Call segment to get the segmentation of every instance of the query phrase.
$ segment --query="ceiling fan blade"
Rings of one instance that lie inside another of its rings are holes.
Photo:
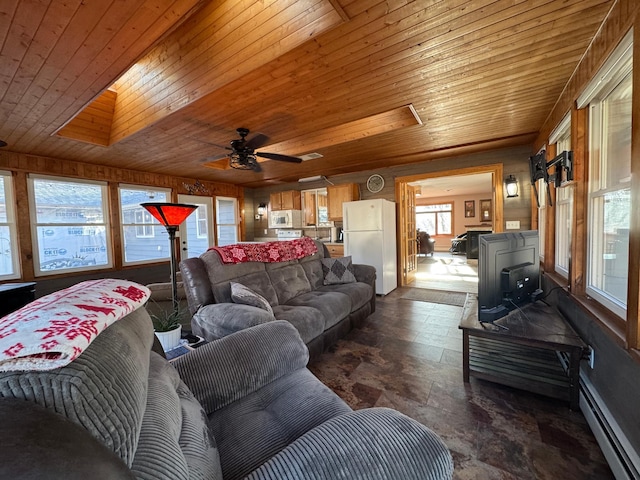
[[[262,169],[260,163],[256,162],[254,162],[252,166],[252,170],[255,172],[262,172]]]
[[[269,137],[261,133],[257,133],[250,139],[246,142],[245,147],[251,150],[254,150],[264,145],[269,141]]]
[[[301,163],[302,159],[298,157],[290,156],[281,154],[265,152],[256,152],[255,155],[272,160],[283,161],[293,163]]]

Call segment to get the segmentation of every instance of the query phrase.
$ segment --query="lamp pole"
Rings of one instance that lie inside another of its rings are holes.
[[[139,204],[144,208],[165,227],[169,237],[170,245],[170,274],[172,290],[172,304],[174,313],[178,313],[179,309],[179,304],[177,292],[177,272],[176,265],[177,261],[175,243],[175,236],[178,226],[198,207],[194,205],[171,203],[143,203]]]

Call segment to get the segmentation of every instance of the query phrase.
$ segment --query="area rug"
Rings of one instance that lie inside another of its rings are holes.
[[[403,294],[401,298],[409,300],[452,305],[463,307],[465,303],[467,293],[435,290],[431,289],[410,288]]]

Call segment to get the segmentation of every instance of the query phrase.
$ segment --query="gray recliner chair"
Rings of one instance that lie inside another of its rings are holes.
[[[65,367],[41,372],[6,372],[0,374],[0,478],[23,479],[128,478],[151,479],[351,479],[451,479],[453,468],[450,452],[435,433],[393,409],[377,408],[353,411],[306,368],[308,351],[294,327],[282,320],[252,327],[200,347],[170,363],[152,349],[155,342],[150,319],[144,308],[139,308],[103,331],[78,358]]]

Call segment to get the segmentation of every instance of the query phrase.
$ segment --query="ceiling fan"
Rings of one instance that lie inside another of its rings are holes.
[[[259,173],[262,169],[256,157],[260,157],[272,160],[294,163],[301,163],[302,159],[292,156],[275,153],[263,152],[254,151],[269,142],[269,137],[263,134],[259,133],[255,135],[250,139],[246,139],[249,133],[249,129],[240,127],[236,130],[240,138],[236,139],[230,141],[230,147],[221,147],[231,151],[231,153],[207,158],[208,161],[229,157],[229,167],[242,170],[252,170]]]

